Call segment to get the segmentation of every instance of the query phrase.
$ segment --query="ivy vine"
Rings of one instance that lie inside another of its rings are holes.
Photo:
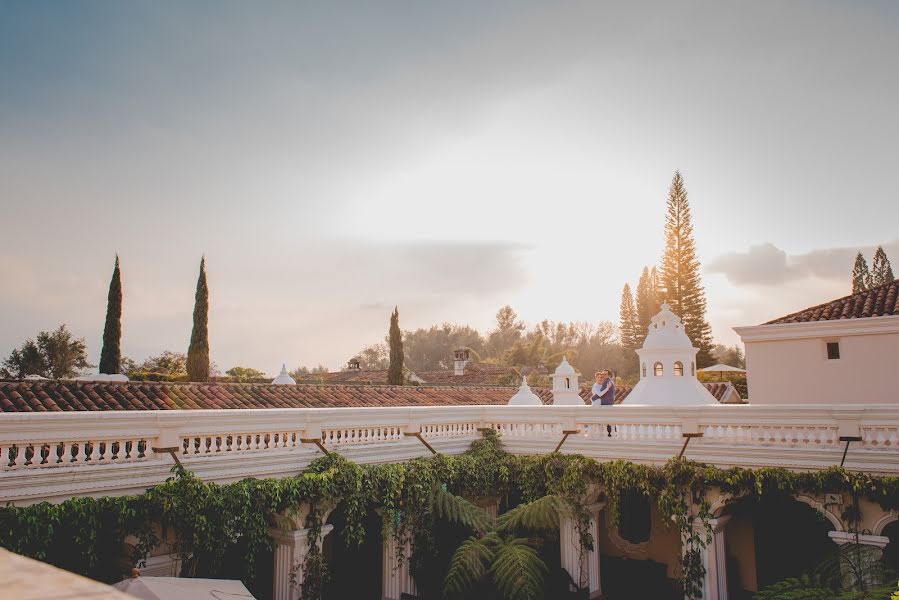
[[[72,498],[59,504],[41,503],[25,507],[10,505],[0,509],[0,545],[14,551],[105,582],[121,578],[120,552],[127,537],[134,543],[133,559],[140,562],[155,545],[168,539],[183,563],[186,575],[240,577],[252,590],[256,557],[275,548],[270,532],[279,515],[288,516],[308,507],[309,547],[303,567],[302,598],[319,598],[327,575],[327,565],[318,546],[324,514],[342,502],[347,524],[339,533],[348,545],[362,544],[367,533],[362,523],[370,506],[381,510],[384,534],[393,536],[400,560],[410,559],[413,575],[423,574],[436,545],[431,535],[436,517],[429,501],[437,489],[475,501],[499,498],[507,509],[551,494],[564,500],[574,518],[583,553],[593,547],[585,501],[588,495],[603,492],[612,525],[619,521],[621,491],[636,490],[655,502],[662,519],[678,528],[685,546],[681,557],[685,597],[699,597],[704,570],[700,554],[711,539],[707,493],[715,488],[736,498],[797,494],[847,493],[853,498],[851,521],[859,522],[858,499],[864,497],[888,510],[899,508],[899,478],[858,473],[835,467],[818,472],[796,473],[781,468],[721,469],[676,458],[659,467],[620,461],[601,462],[579,455],[553,454],[521,456],[505,453],[495,432],[489,431],[464,454],[456,456],[437,455],[397,464],[357,465],[334,453],[315,460],[298,476],[281,479],[248,479],[227,485],[208,484],[178,465],[169,479],[139,495],[113,498]],[[238,555],[243,558],[226,568],[227,556]],[[412,548],[410,557],[402,552],[407,543]]]

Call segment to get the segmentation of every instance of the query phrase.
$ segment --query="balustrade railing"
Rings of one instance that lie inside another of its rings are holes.
[[[603,407],[542,406],[534,407],[486,406],[239,410],[96,412],[66,413],[0,413],[0,473],[37,471],[43,469],[95,468],[100,466],[164,460],[171,451],[184,461],[233,456],[266,455],[316,450],[315,445],[330,449],[373,447],[418,443],[409,437],[418,435],[436,444],[476,438],[482,430],[494,430],[518,452],[526,452],[528,440],[547,442],[561,439],[564,434],[576,433],[575,440],[585,440],[599,448],[612,442],[632,448],[678,445],[686,435],[700,438],[691,447],[732,447],[738,450],[765,447],[834,450],[850,439],[862,450],[881,453],[899,450],[899,405],[832,406],[828,405],[777,406],[723,405],[707,407],[671,407],[625,406]]]

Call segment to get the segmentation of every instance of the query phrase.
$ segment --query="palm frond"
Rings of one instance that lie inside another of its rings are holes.
[[[551,531],[559,529],[561,516],[565,510],[564,502],[558,496],[548,495],[528,503],[522,504],[500,516],[497,522],[497,530],[501,532],[510,532],[518,530],[528,530]]]
[[[754,600],[825,600],[835,598],[835,594],[833,590],[822,582],[820,576],[812,576],[805,574],[798,578],[789,578],[768,586],[761,590],[754,596]]]
[[[461,544],[453,554],[447,574],[444,580],[444,588],[445,594],[451,597],[464,596],[475,586],[483,581],[490,565],[496,556],[494,549],[500,540],[496,535],[491,533],[482,538],[472,537]]]
[[[495,586],[505,600],[539,600],[543,594],[544,581],[547,570],[546,565],[532,546],[528,545],[527,540],[519,538],[508,538],[499,547],[491,568],[491,573]]]
[[[432,502],[433,508],[437,516],[452,522],[461,524],[474,531],[486,531],[492,527],[494,521],[485,510],[460,497],[438,488],[433,495]]]

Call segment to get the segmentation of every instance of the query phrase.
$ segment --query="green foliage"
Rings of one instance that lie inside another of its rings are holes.
[[[637,321],[638,313],[630,286],[626,282],[622,291],[620,306],[620,317],[619,334],[621,344],[627,349],[632,350],[637,348],[637,333],[639,325]]]
[[[0,508],[0,546],[106,582],[118,580],[118,554],[127,535],[137,536],[136,559],[142,558],[161,536],[172,541],[188,572],[205,577],[239,577],[252,586],[255,557],[273,548],[269,530],[278,515],[294,515],[303,504],[310,507],[305,526],[311,529],[310,543],[319,536],[323,509],[341,502],[347,523],[340,534],[348,546],[361,544],[367,534],[362,525],[367,510],[374,505],[383,509],[385,535],[393,535],[399,549],[408,541],[412,546],[411,565],[415,576],[428,572],[428,563],[439,545],[431,536],[437,519],[458,523],[476,536],[461,546],[440,575],[452,593],[477,595],[478,581],[496,591],[532,594],[541,570],[529,549],[543,530],[555,530],[562,514],[574,520],[583,551],[595,544],[588,532],[589,517],[583,507],[589,489],[603,490],[613,525],[618,521],[621,490],[636,490],[654,501],[664,523],[672,523],[687,543],[683,564],[685,594],[693,595],[703,575],[699,554],[708,542],[708,528],[694,528],[695,521],[708,522],[706,492],[717,488],[737,499],[797,494],[847,493],[879,504],[886,510],[899,509],[899,478],[851,472],[837,467],[818,472],[798,473],[779,468],[751,469],[722,469],[678,459],[657,467],[620,461],[600,462],[578,455],[515,456],[505,453],[495,432],[489,431],[465,453],[457,456],[436,455],[399,464],[357,465],[334,453],[314,461],[299,475],[282,479],[246,480],[226,485],[206,484],[187,471],[176,467],[171,478],[140,495],[116,498],[75,498],[62,503]],[[304,568],[304,598],[316,598],[327,570],[317,545],[311,544]],[[503,514],[496,524],[472,502],[487,498],[521,499],[522,505]],[[229,563],[228,556],[242,556],[239,568]],[[499,577],[515,574],[514,587]],[[514,541],[524,532],[530,542]],[[858,512],[846,517],[857,521]]]
[[[659,312],[661,302],[657,285],[658,276],[655,266],[650,273],[649,267],[645,267],[639,279],[636,290],[635,311],[635,347],[642,347],[649,328],[652,317]]]
[[[404,358],[403,341],[398,322],[398,308],[396,307],[391,316],[389,332],[389,353],[388,384],[393,385],[403,385],[404,381],[404,375],[403,364]]]
[[[874,254],[871,267],[870,280],[870,287],[875,287],[893,282],[895,278],[891,266],[890,262],[882,246],[878,246]]]
[[[198,278],[195,296],[195,304],[193,314],[193,327],[187,354],[186,367],[190,382],[203,382],[208,381],[210,374],[210,363],[208,333],[208,291],[204,256],[201,260],[200,271]]]
[[[93,367],[87,360],[84,338],[74,339],[64,324],[52,332],[43,331],[39,333],[36,340],[29,339],[19,348],[13,350],[8,358],[4,360],[0,369],[0,377],[6,378],[21,379],[28,375],[38,375],[52,379],[62,379],[74,377]]]
[[[541,560],[537,552],[525,539],[517,538],[507,538],[499,547],[491,567],[491,574],[496,586],[502,597],[508,600],[537,600],[542,597],[544,580],[547,570],[545,563]]]
[[[121,338],[122,295],[119,259],[116,254],[114,270],[109,287],[106,319],[103,336],[103,345],[101,351],[99,366],[99,372],[105,374],[117,374],[121,372],[121,350],[120,346]]]
[[[856,256],[851,275],[851,293],[854,294],[865,291],[871,287],[871,274],[864,257],[860,251]]]
[[[711,330],[706,318],[706,299],[700,276],[700,264],[696,253],[691,214],[683,178],[679,171],[675,171],[669,190],[665,227],[665,235],[666,241],[661,263],[660,275],[661,287],[660,294],[665,302],[669,304],[672,311],[682,319],[685,331],[693,343],[699,350],[697,357],[697,367],[702,368],[711,364]]]
[[[264,372],[251,368],[236,366],[229,369],[225,372],[226,375],[233,378],[238,382],[246,382],[254,380],[267,379],[266,375]]]

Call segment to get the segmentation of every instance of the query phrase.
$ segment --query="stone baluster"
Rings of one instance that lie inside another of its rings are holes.
[[[598,524],[600,511],[604,507],[604,503],[597,503],[586,507],[591,516],[588,526],[588,531],[593,539],[593,549],[581,552],[580,541],[575,520],[564,516],[560,524],[560,538],[561,566],[566,570],[581,589],[586,587],[590,598],[598,598],[602,596],[599,557],[599,529]]]

